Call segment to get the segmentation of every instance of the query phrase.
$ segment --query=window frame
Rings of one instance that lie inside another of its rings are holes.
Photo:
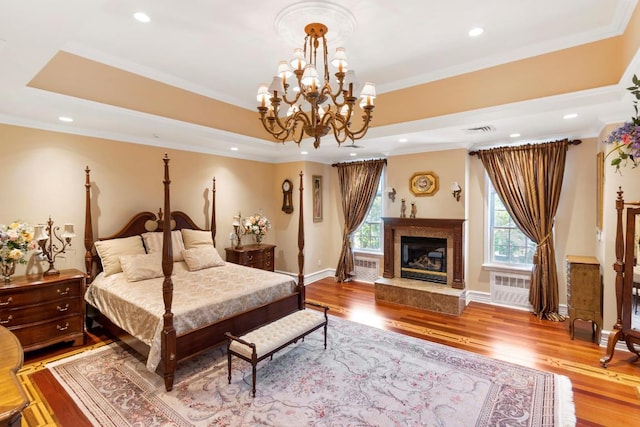
[[[360,230],[367,222],[366,220],[369,215],[369,213],[375,202],[372,205],[365,218],[365,221],[351,234],[351,246],[353,252],[372,254],[383,254],[384,246],[384,226],[382,218],[384,217],[385,213],[384,195],[385,171],[384,169],[381,173],[375,197],[380,197],[380,215],[379,220],[380,234],[379,241],[380,245],[379,248],[359,248],[355,247],[356,236]]]
[[[493,240],[494,238],[492,218],[494,218],[493,208],[493,197],[499,198],[487,174],[485,172],[485,225],[484,229],[485,233],[484,268],[491,271],[525,271],[530,272],[533,267],[533,263],[517,263],[506,261],[496,261],[493,256],[494,252]],[[535,250],[536,244],[530,239],[514,224],[514,227],[502,227],[509,229],[514,229],[521,233],[528,243],[528,245],[534,245],[531,249]],[[492,197],[492,192],[495,196]],[[508,258],[511,258],[510,253]],[[512,222],[514,220],[510,218]]]

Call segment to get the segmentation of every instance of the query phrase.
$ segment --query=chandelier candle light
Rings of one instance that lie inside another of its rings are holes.
[[[49,263],[49,267],[42,275],[47,276],[56,275],[60,274],[59,270],[55,269],[54,264],[57,256],[65,252],[66,248],[71,245],[71,238],[75,237],[74,227],[73,224],[64,224],[64,229],[58,236],[59,226],[53,226],[53,221],[50,216],[47,224],[36,225],[34,228],[35,239],[38,243],[41,253],[41,259],[45,260]],[[60,248],[54,241],[54,237],[59,241],[62,246]]]
[[[261,83],[257,92],[258,109],[263,126],[274,138],[281,142],[290,139],[299,145],[304,135],[314,138],[314,148],[319,148],[321,138],[332,131],[339,145],[348,138],[352,141],[360,139],[366,135],[371,119],[376,95],[374,83],[366,82],[360,94],[361,101],[358,106],[363,111],[361,128],[355,131],[351,127],[351,121],[354,116],[358,97],[354,96],[354,89],[357,85],[354,70],[347,70],[347,61],[344,47],[338,47],[331,63],[338,70],[335,74],[338,85],[334,93],[330,81],[327,41],[325,35],[329,29],[322,23],[310,23],[305,28],[304,49],[296,48],[289,65],[286,61],[280,61],[277,72],[270,86]],[[318,72],[317,55],[319,47],[324,75],[322,83]],[[289,107],[285,116],[280,117],[280,105],[284,101]],[[290,89],[289,78],[295,74],[295,86]]]

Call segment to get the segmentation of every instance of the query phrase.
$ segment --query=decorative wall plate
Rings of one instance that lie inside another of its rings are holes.
[[[434,172],[428,171],[430,172],[418,172],[413,174],[409,181],[409,186],[412,193],[417,196],[433,196],[438,190],[438,177]]]

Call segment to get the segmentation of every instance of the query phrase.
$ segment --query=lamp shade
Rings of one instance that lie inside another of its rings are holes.
[[[269,93],[274,95],[275,97],[276,92],[280,94],[284,94],[284,89],[283,80],[282,78],[278,76],[274,76],[272,80],[271,84],[268,89]]]
[[[48,239],[48,235],[45,228],[46,228],[45,225],[39,224],[41,225],[38,225],[34,226],[34,240],[39,241],[47,240]]]
[[[312,87],[313,86],[318,87],[320,83],[319,75],[318,75],[317,71],[314,66],[309,64],[305,66],[303,75],[301,80],[304,85],[308,87]]]
[[[61,232],[61,237],[67,239],[68,239],[72,238],[76,236],[74,229],[74,225],[69,223],[65,224],[64,223],[64,228],[62,234]]]
[[[278,66],[277,73],[280,78],[285,79],[289,78],[289,77],[293,74],[289,65],[286,61],[280,61]]]
[[[258,103],[262,105],[266,105],[269,100],[271,96],[271,95],[268,90],[268,86],[265,84],[260,84],[259,87],[257,94],[257,99]]]
[[[290,62],[291,68],[294,70],[302,70],[304,69],[306,65],[306,61],[305,59],[303,50],[300,48],[295,48],[294,51],[293,56]]]
[[[339,69],[339,71],[346,71],[346,68],[348,64],[347,61],[345,49],[342,47],[338,47],[332,60],[331,63],[333,66]]]
[[[460,184],[459,186],[458,182],[454,181],[451,185],[451,191],[460,191],[461,189]]]
[[[375,87],[374,83],[370,82],[366,82],[363,87],[362,91],[360,95],[361,98],[368,98],[375,99],[376,95]]]

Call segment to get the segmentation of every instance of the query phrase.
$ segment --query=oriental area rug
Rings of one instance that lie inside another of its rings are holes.
[[[233,357],[232,383],[228,385],[226,346],[209,351],[179,365],[173,391],[165,392],[161,377],[147,370],[144,363],[122,344],[114,343],[48,364],[48,368],[90,420],[100,426],[414,426],[572,426],[576,422],[570,380],[566,377],[484,357],[473,353],[359,324],[330,316],[328,332],[328,348],[324,350],[322,330],[317,331],[258,364],[256,398],[251,397],[251,365]]]

